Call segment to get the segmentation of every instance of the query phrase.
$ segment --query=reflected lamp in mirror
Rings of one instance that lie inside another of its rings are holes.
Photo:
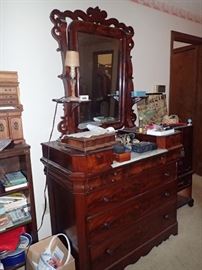
[[[79,100],[79,97],[76,97],[76,89],[75,91],[76,83],[77,69],[79,66],[79,55],[78,51],[75,51],[69,50],[66,52],[65,65],[66,66],[70,68],[70,87],[70,96],[67,98],[71,101],[75,101]]]

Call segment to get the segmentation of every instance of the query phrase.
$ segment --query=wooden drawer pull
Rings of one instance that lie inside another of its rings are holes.
[[[111,249],[106,249],[106,251],[105,252],[109,255],[113,255],[113,250]]]
[[[104,202],[110,202],[110,199],[109,198],[104,196],[103,199]]]
[[[106,229],[110,229],[111,228],[111,224],[109,222],[105,222],[103,225],[104,228]]]
[[[169,194],[171,193],[166,191],[164,194],[165,197],[170,197],[171,194]]]
[[[164,218],[164,219],[168,220],[169,219],[169,215],[167,214],[163,216]]]

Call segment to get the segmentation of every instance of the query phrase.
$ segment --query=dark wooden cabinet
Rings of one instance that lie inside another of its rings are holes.
[[[193,169],[192,165],[193,149],[193,126],[189,126],[185,125],[186,126],[179,126],[174,129],[181,131],[182,135],[182,139],[183,149],[182,149],[180,158],[178,162],[178,207],[180,207],[186,204],[190,205],[188,206],[193,206],[194,201],[192,197],[192,181]]]
[[[168,136],[153,136],[141,133],[136,133],[136,137],[141,140],[149,141],[154,142],[158,145],[159,148],[166,148],[170,152],[175,152],[175,146],[176,142],[180,143],[181,141],[182,147],[177,162],[177,188],[178,192],[177,201],[177,207],[180,207],[186,204],[193,206],[194,201],[192,197],[192,178],[193,170],[192,166],[193,144],[193,126],[189,126],[185,125],[181,126],[175,126],[175,130],[179,133],[177,133],[168,140]]]
[[[9,196],[16,193],[24,195],[27,199],[28,205],[30,208],[29,213],[30,211],[30,218],[23,220],[23,218],[17,221],[7,228],[0,230],[0,240],[2,234],[9,231],[21,226],[25,227],[25,231],[32,235],[33,241],[35,243],[38,239],[37,232],[36,217],[35,212],[34,193],[33,189],[32,176],[30,156],[30,146],[26,144],[20,144],[11,146],[6,149],[0,152],[0,164],[1,172],[7,173],[11,172],[22,171],[26,177],[27,181],[27,186],[19,188],[14,189],[10,191],[4,192],[2,188],[0,192],[0,197]]]
[[[146,255],[154,246],[159,244],[173,234],[177,234],[176,206],[177,202],[177,163],[181,150],[180,136],[169,136],[169,144],[173,144],[173,152],[165,149],[157,149],[138,158],[133,152],[131,161],[119,163],[113,161],[113,152],[111,148],[105,148],[85,153],[68,148],[55,142],[42,143],[43,154],[42,161],[45,167],[49,196],[52,233],[65,232],[71,241],[73,253],[76,260],[77,270],[102,270],[106,269],[115,270],[122,269],[127,265],[136,261],[142,256]]]

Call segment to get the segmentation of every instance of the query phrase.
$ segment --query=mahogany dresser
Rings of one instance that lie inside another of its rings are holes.
[[[84,153],[79,151],[68,148],[55,142],[42,143],[43,154],[42,161],[45,167],[49,196],[52,233],[65,232],[71,241],[73,257],[75,257],[77,270],[116,270],[123,269],[127,265],[136,261],[142,256],[146,255],[152,248],[168,238],[171,234],[176,235],[178,230],[176,217],[177,191],[177,176],[176,163],[180,155],[181,147],[181,137],[179,132],[165,138],[169,147],[173,144],[172,151],[162,148],[141,154],[133,153],[131,160],[120,163],[113,161],[113,153],[112,148],[108,147]]]

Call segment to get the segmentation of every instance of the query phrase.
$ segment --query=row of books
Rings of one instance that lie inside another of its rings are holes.
[[[8,192],[6,191],[11,191],[19,188],[26,187],[28,184],[27,179],[24,174],[20,171],[17,171],[13,172],[7,173],[0,177],[0,188],[4,190],[2,191]]]
[[[31,219],[30,210],[30,205],[27,198],[26,197],[23,193],[14,193],[8,196],[4,196],[0,197],[0,231],[6,230],[6,229],[18,224],[25,222]]]

